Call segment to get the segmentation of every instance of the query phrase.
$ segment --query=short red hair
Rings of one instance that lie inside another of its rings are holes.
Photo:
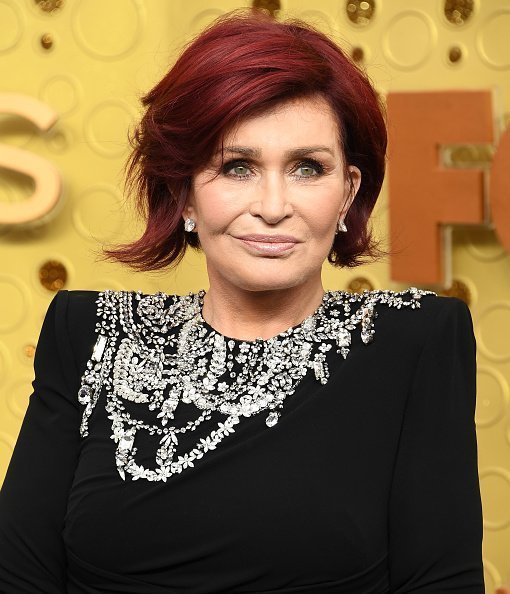
[[[133,150],[127,168],[128,187],[136,192],[139,209],[147,220],[144,234],[136,242],[106,251],[107,256],[142,270],[157,270],[180,261],[188,245],[199,247],[197,234],[184,232],[182,216],[194,174],[207,164],[228,130],[244,119],[262,112],[290,99],[321,95],[328,103],[337,118],[346,165],[356,165],[362,173],[360,189],[345,219],[349,232],[336,234],[329,258],[330,263],[340,266],[355,266],[376,252],[368,222],[384,178],[387,137],[384,116],[378,97],[367,77],[331,39],[301,21],[279,22],[257,12],[241,13],[235,12],[218,19],[189,44],[166,75],[143,99],[146,112],[132,137]]]

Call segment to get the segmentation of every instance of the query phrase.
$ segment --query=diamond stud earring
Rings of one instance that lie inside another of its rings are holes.
[[[340,219],[338,222],[337,227],[338,231],[341,232],[347,232],[348,229],[343,220]]]
[[[190,218],[187,218],[184,223],[184,230],[187,232],[193,232],[196,226],[196,224],[194,220]]]

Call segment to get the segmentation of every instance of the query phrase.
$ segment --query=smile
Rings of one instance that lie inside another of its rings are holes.
[[[250,250],[256,253],[267,255],[276,255],[283,254],[292,250],[299,242],[297,239],[291,236],[283,235],[264,235],[259,234],[255,235],[247,235],[236,238]]]

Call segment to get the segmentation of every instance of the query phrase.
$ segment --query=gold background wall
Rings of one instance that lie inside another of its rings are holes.
[[[19,92],[41,99],[60,114],[59,122],[46,134],[21,118],[0,114],[0,143],[22,147],[51,161],[60,169],[65,187],[61,206],[51,219],[26,229],[0,228],[0,482],[4,475],[31,390],[33,352],[43,317],[54,290],[65,289],[140,289],[144,291],[186,292],[207,286],[202,257],[191,253],[176,272],[142,276],[95,259],[102,243],[134,236],[137,225],[122,198],[122,166],[127,154],[126,131],[139,115],[138,97],[167,69],[179,47],[221,12],[252,4],[243,0],[0,0],[0,92]],[[254,0],[272,9],[280,7],[278,17],[289,15],[304,18],[330,34],[363,63],[380,91],[490,88],[495,90],[499,131],[507,123],[510,110],[510,0],[350,0]],[[510,347],[510,257],[499,244],[492,228],[454,228],[452,260],[454,292],[469,301],[479,347],[479,390],[477,412],[481,482],[485,520],[485,561],[487,592],[510,582]],[[324,277],[326,288],[402,288],[390,280],[387,261],[352,270],[335,271],[325,266]],[[31,179],[0,167],[0,201],[22,201],[33,191]],[[380,235],[387,235],[387,196],[384,190],[373,221]],[[490,150],[477,155],[465,149],[459,159],[487,161]]]

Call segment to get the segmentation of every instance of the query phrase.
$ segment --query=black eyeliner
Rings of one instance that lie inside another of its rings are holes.
[[[296,165],[294,169],[295,170],[303,166],[310,166],[316,170],[316,176],[300,176],[303,177],[316,177],[323,174],[325,169],[324,165],[322,163],[315,159],[310,158],[306,158],[299,161]]]

